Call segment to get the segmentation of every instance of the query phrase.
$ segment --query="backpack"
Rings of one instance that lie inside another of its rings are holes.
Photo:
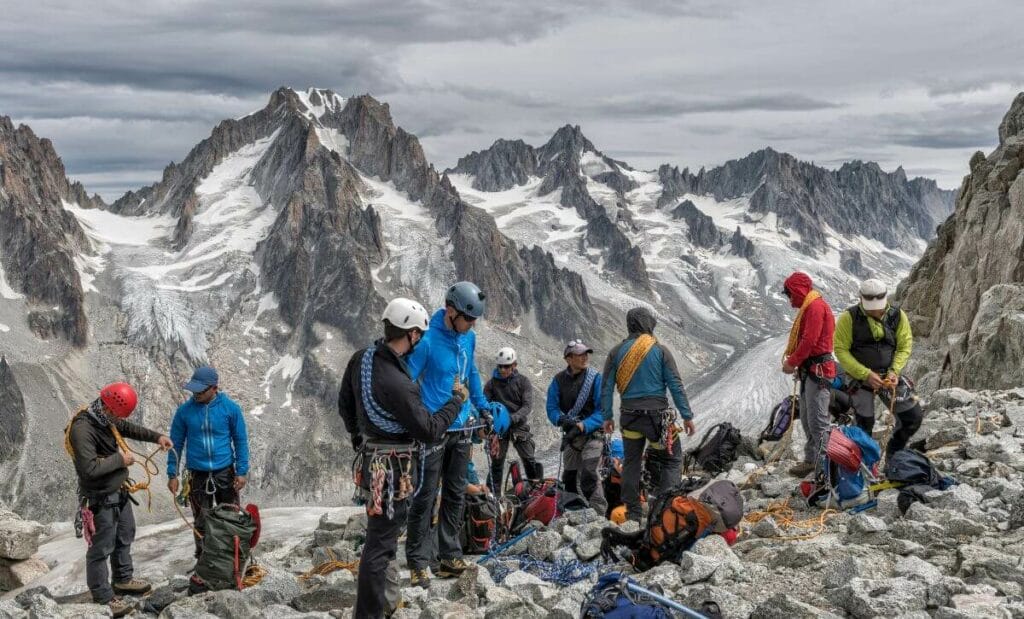
[[[699,478],[689,478],[667,492],[655,498],[651,504],[646,526],[636,533],[624,533],[615,527],[607,527],[602,530],[602,553],[607,560],[619,561],[612,549],[616,546],[628,546],[633,552],[630,561],[638,571],[645,571],[665,561],[678,562],[683,552],[691,547],[698,539],[711,532],[714,516],[710,509],[699,500],[687,494],[698,488],[706,480]]]
[[[581,605],[580,615],[581,619],[671,619],[676,616],[661,603],[648,594],[629,590],[623,573],[611,572],[601,576]],[[700,614],[708,619],[721,619],[722,615],[716,602],[706,600],[700,609]],[[662,586],[654,584],[647,588],[650,593],[664,596]]]
[[[919,452],[908,449],[902,449],[892,454],[888,459],[885,469],[885,476],[888,481],[901,483],[909,485],[918,484],[924,484],[930,486],[937,486],[941,478],[927,456]]]
[[[484,554],[490,550],[492,541],[496,538],[500,512],[498,501],[491,495],[485,494],[467,494],[464,524],[460,534],[462,549],[465,554]]]
[[[251,558],[252,547],[258,542],[260,531],[258,509],[255,505],[248,505],[244,511],[236,505],[220,504],[207,511],[205,533],[203,539],[203,551],[196,568],[190,587],[196,592],[204,590],[243,589],[243,579]]]
[[[725,528],[729,529],[737,527],[744,515],[744,499],[737,486],[732,481],[720,480],[712,483],[702,490],[698,498],[701,502],[711,505],[718,510]]]
[[[742,443],[742,436],[739,430],[726,421],[709,429],[695,448],[688,450],[684,459],[684,470],[689,471],[694,464],[713,476],[730,469],[732,464],[738,457],[737,450]]]
[[[808,504],[844,509],[853,506],[869,499],[868,473],[877,463],[881,456],[881,450],[877,442],[862,429],[856,426],[838,426],[831,429],[827,446],[819,464],[814,480],[808,490]]]
[[[768,423],[764,430],[761,432],[758,443],[769,441],[777,441],[782,439],[786,435],[793,420],[798,418],[799,396],[790,395],[785,398],[772,409]]]
[[[589,504],[584,498],[575,493],[566,491],[562,483],[551,477],[539,483],[522,482],[516,485],[515,495],[510,501],[514,506],[514,514],[510,519],[509,534],[516,534],[532,521],[540,522],[546,526],[558,516],[568,511],[574,511],[588,508]]]

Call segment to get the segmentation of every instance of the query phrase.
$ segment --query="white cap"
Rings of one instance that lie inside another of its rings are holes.
[[[515,350],[510,347],[504,347],[497,352],[496,359],[496,364],[500,366],[505,365],[510,365],[517,362],[517,356]]]
[[[887,304],[887,289],[885,284],[881,281],[877,279],[866,279],[860,286],[861,303],[865,310],[881,310],[886,308]]]
[[[382,321],[386,320],[395,327],[405,330],[417,328],[424,332],[429,331],[429,314],[418,302],[405,298],[396,298],[388,303],[381,317]]]

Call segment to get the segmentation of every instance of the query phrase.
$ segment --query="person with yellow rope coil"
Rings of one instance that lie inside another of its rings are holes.
[[[131,548],[135,535],[135,523],[130,492],[142,486],[130,483],[128,467],[137,461],[124,438],[158,444],[165,451],[173,446],[169,437],[126,420],[136,408],[138,397],[134,389],[126,383],[113,383],[103,388],[97,399],[74,414],[65,431],[65,448],[73,460],[79,483],[78,495],[85,520],[91,520],[86,557],[86,579],[94,603],[109,605],[114,617],[126,615],[133,607],[120,598],[121,594],[142,595],[150,590],[150,584],[134,577]],[[113,571],[113,586],[108,568],[108,561]]]
[[[801,387],[800,400],[800,422],[807,438],[803,461],[790,468],[789,473],[799,478],[814,472],[819,456],[819,448],[829,427],[829,407],[831,384],[836,375],[836,365],[832,356],[835,322],[831,308],[819,292],[813,288],[813,282],[807,274],[795,271],[783,283],[783,294],[798,311],[790,332],[782,364],[782,373],[797,374]]]
[[[691,436],[696,430],[686,394],[672,353],[652,336],[657,321],[649,309],[633,308],[625,315],[629,336],[609,352],[602,377],[606,384],[614,384],[621,397],[620,414],[624,451],[622,479],[622,497],[626,504],[629,519],[640,522],[643,516],[640,498],[640,485],[644,452],[649,447],[647,458],[652,474],[652,493],[661,494],[679,483],[681,476],[682,450],[677,428],[675,412],[670,408],[666,391],[670,394],[677,410],[683,419],[683,430]],[[613,411],[613,390],[607,387],[602,394],[605,433],[610,434],[614,428]]]

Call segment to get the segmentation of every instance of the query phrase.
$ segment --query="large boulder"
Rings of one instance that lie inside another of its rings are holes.
[[[856,618],[890,617],[901,616],[906,613],[925,609],[927,600],[927,590],[924,584],[903,578],[868,579],[854,578],[847,585],[831,591],[831,600]]]
[[[24,586],[49,572],[49,568],[45,562],[38,558],[33,557],[19,561],[12,561],[0,558],[0,591],[10,591]]]
[[[39,538],[43,530],[43,525],[33,521],[24,520],[11,512],[0,513],[0,558],[15,560],[27,559],[37,552],[39,545]]]

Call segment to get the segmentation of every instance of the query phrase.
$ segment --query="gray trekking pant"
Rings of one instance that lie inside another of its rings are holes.
[[[120,491],[94,502],[90,499],[90,508],[94,513],[95,533],[86,554],[86,579],[93,601],[100,604],[106,604],[114,596],[108,563],[113,572],[113,582],[123,582],[131,580],[133,576],[133,567],[131,553],[131,545],[135,539],[136,527],[131,503],[126,493]]]
[[[800,419],[802,428],[807,438],[804,450],[804,462],[817,464],[823,439],[829,428],[830,423],[829,412],[830,389],[829,385],[822,385],[812,378],[805,375],[801,383],[800,408]]]
[[[602,434],[596,433],[589,436],[579,450],[572,445],[567,445],[563,452],[563,480],[567,490],[583,496],[594,510],[603,515],[608,510],[598,470],[603,450],[604,443]]]

